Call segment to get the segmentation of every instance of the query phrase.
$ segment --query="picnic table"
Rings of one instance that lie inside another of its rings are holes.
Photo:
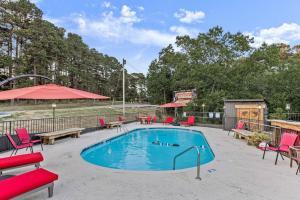
[[[80,136],[80,134],[83,129],[84,128],[71,128],[69,129],[68,129],[57,131],[47,133],[37,134],[35,135],[38,136],[42,139],[42,140],[44,144],[54,144],[56,138],[60,138],[66,136],[70,136],[75,138],[79,138]]]
[[[123,122],[121,121],[114,121],[112,122],[108,122],[106,125],[107,128],[110,128],[117,127],[117,132],[119,128],[121,131],[121,126]]]
[[[234,136],[236,139],[240,139],[245,138],[247,142],[248,144],[250,139],[254,134],[254,132],[248,131],[249,130],[239,129],[232,129],[233,133],[234,131]]]

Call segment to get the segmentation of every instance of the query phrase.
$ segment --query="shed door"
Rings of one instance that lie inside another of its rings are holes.
[[[238,108],[237,111],[237,116],[240,120],[241,119],[257,121],[262,120],[260,119],[259,118],[259,111],[260,113],[259,109],[255,108]]]
[[[258,122],[262,120],[262,118],[260,118],[260,110],[257,108],[237,108],[237,120],[244,120],[249,121],[254,123],[247,124],[249,126],[250,130],[258,129],[258,124],[255,124]]]

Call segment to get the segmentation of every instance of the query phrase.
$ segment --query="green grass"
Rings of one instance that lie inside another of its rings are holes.
[[[25,100],[15,101],[12,105],[9,101],[4,102],[0,102],[0,111],[14,111],[35,110],[44,110],[51,109],[51,104],[52,106],[53,101],[36,101],[36,103],[33,103],[35,102],[31,100],[29,101]],[[83,100],[63,100],[61,101],[56,101],[55,103],[57,104],[58,108],[74,108],[83,107],[104,106],[108,106],[114,104],[114,105],[119,104],[121,104],[121,101],[114,101],[116,102],[108,101],[103,101]]]
[[[122,114],[122,108],[113,108],[110,106],[111,104],[102,105],[82,103],[82,104],[78,103],[74,103],[62,104],[56,103],[57,105],[55,112],[55,116],[58,117],[82,116],[95,115],[103,115],[111,113],[112,114]],[[51,107],[51,103],[50,105],[41,104],[43,105],[21,105],[15,106],[0,106],[0,111],[9,111],[13,114],[10,117],[0,118],[0,121],[19,120],[30,119],[49,118],[53,117],[53,111]],[[126,113],[136,113],[138,112],[144,114],[155,114],[155,107],[145,107],[143,108],[126,108]]]

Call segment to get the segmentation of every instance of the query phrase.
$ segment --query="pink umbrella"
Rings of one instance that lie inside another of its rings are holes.
[[[176,103],[170,102],[172,103],[168,103],[160,105],[160,107],[165,108],[173,108],[184,107],[185,105],[180,103]]]
[[[47,100],[52,100],[73,99],[94,99],[103,100],[111,98],[109,97],[100,95],[80,90],[69,88],[64,86],[60,86],[55,84],[45,84],[47,85],[42,85],[30,87],[15,89],[0,92],[0,100],[22,99],[26,99]]]

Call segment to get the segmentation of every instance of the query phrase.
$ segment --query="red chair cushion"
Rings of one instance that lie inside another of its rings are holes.
[[[10,199],[40,187],[53,182],[58,179],[58,175],[44,169],[41,168],[19,175],[0,181],[0,186],[1,190],[0,195],[0,199],[2,200]]]
[[[43,161],[43,157],[41,153],[40,152],[36,152],[38,153],[26,154],[9,157],[4,158],[0,158],[0,169],[3,169],[15,167],[25,165],[37,163]]]
[[[267,147],[268,150],[276,151],[285,152],[289,152],[289,147],[287,146],[280,146],[279,148],[277,147]]]
[[[173,117],[167,117],[163,123],[173,123],[173,119],[174,121]]]
[[[243,129],[245,124],[244,122],[240,121],[239,121],[237,125],[236,129]]]
[[[41,139],[36,139],[38,140],[32,140],[29,142],[34,143],[40,143],[41,141]]]

